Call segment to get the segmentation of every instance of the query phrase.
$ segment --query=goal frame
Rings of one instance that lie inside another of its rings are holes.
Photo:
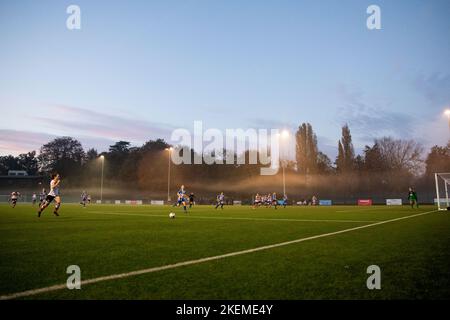
[[[442,211],[447,210],[450,206],[448,190],[448,185],[450,182],[443,178],[441,175],[449,175],[450,177],[450,173],[434,173],[435,177],[436,197],[438,209],[438,210]],[[439,188],[439,177],[444,183],[445,198],[443,200],[445,199],[446,204],[446,208],[441,208],[441,202]]]

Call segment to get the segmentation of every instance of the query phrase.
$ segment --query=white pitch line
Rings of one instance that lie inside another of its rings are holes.
[[[225,217],[203,216],[194,216],[184,215],[179,217],[181,218],[204,219],[232,220],[239,220],[262,221],[277,221],[300,222],[339,222],[343,223],[347,222],[352,223],[365,223],[378,222],[381,220],[332,220],[326,219],[328,220],[314,219],[292,219],[288,218],[284,219],[272,218],[258,218],[236,217]],[[131,213],[123,212],[115,212],[93,211],[89,211],[88,213],[100,214],[107,215],[121,215],[132,216],[155,217],[167,217],[166,215],[148,214]]]
[[[235,252],[203,258],[176,263],[158,267],[154,267],[130,272],[99,277],[81,281],[81,285],[91,284],[106,281],[120,279],[145,274],[186,266],[232,257],[271,249],[307,241],[345,233],[353,231],[389,223],[401,220],[408,219],[436,212],[437,210],[430,211],[421,213],[393,219],[382,221],[375,223],[323,234],[298,239],[249,249]],[[25,297],[67,288],[66,283],[52,286],[4,295],[0,296],[0,300],[8,300]]]

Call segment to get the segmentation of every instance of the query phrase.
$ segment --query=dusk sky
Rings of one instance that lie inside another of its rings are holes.
[[[450,0],[417,1],[413,0],[275,1],[270,0],[138,1],[44,1],[0,1],[0,155],[17,154],[33,150],[57,136],[71,136],[81,141],[85,149],[93,147],[104,152],[114,141],[126,140],[137,146],[150,139],[168,138],[175,128],[192,128],[194,120],[202,120],[205,128],[289,128],[294,130],[303,122],[310,122],[318,136],[319,148],[334,160],[342,124],[349,124],[358,153],[375,138],[388,135],[397,138],[414,139],[429,147],[436,144],[444,145],[450,137],[450,129],[442,111],[450,107]],[[366,27],[367,7],[376,3],[381,9],[381,30],[370,30]],[[76,3],[81,9],[81,30],[68,30],[66,7]]]

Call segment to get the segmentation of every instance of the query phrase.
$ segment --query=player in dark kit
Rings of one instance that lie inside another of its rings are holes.
[[[416,208],[419,208],[417,195],[415,191],[414,191],[412,187],[410,187],[409,190],[408,195],[408,199],[410,203],[412,209],[413,207],[414,209],[414,205],[416,205]]]
[[[284,195],[283,196],[283,206],[285,209],[288,201],[288,198],[286,194]]]
[[[195,197],[194,193],[190,193],[189,198],[189,208],[192,208],[193,205],[195,205]]]
[[[275,191],[272,195],[271,200],[272,198],[272,206],[276,207],[274,208],[277,209],[278,202],[277,197]]]
[[[39,202],[38,206],[40,207],[44,201],[47,195],[46,190],[44,189],[42,189],[42,191],[39,195]]]
[[[224,203],[224,194],[222,191],[217,197],[216,199],[217,203],[215,209],[217,209],[220,205],[221,209],[223,209]]]

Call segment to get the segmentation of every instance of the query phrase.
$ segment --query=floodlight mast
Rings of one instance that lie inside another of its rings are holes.
[[[281,159],[282,173],[283,191],[283,196],[286,197],[286,185],[285,174],[285,170],[287,163],[286,159]],[[280,133],[282,134],[278,134],[278,138],[280,138],[280,137],[285,140],[287,140],[288,139],[290,135],[288,130],[284,130]]]
[[[167,193],[167,198],[168,204],[171,200],[170,195],[170,179],[171,161],[171,155],[173,148],[174,147],[167,147],[169,148],[164,149],[168,151],[168,176]]]
[[[101,164],[101,178],[100,195],[100,203],[102,203],[103,195],[103,186],[104,170],[104,159],[105,159],[104,155],[102,155],[100,156]]]

